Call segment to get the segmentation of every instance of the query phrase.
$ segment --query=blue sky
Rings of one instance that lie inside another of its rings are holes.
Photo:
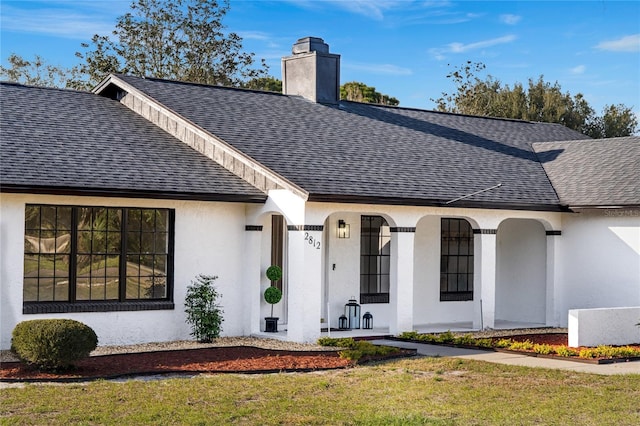
[[[460,65],[469,60],[486,64],[488,73],[510,85],[543,75],[546,81],[557,82],[570,94],[582,93],[599,114],[605,104],[622,103],[633,108],[640,118],[640,2],[587,1],[557,2],[530,1],[520,2],[373,0],[282,0],[278,1],[231,0],[231,8],[224,20],[228,30],[243,36],[245,50],[267,60],[272,75],[280,78],[280,58],[290,54],[292,44],[299,38],[307,36],[322,37],[330,46],[331,52],[341,54],[341,82],[360,81],[400,100],[401,106],[432,109],[435,105],[430,99],[439,97],[442,91],[452,92],[454,87],[446,77],[452,66]],[[130,0],[111,0],[17,1],[1,0],[1,56],[4,65],[8,55],[14,52],[26,58],[38,54],[54,65],[71,66],[76,63],[75,52],[96,33],[107,34],[114,28],[117,17],[129,10]]]

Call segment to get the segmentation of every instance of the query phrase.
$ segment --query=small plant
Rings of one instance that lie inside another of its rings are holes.
[[[510,339],[504,339],[504,338],[496,341],[493,345],[494,346],[497,348],[506,348],[510,347],[513,343],[514,342]]]
[[[282,277],[282,270],[279,266],[275,265],[272,265],[267,269],[266,274],[267,278],[273,283],[280,280]]]
[[[88,326],[78,321],[67,319],[44,319],[25,321],[17,324],[13,331],[11,349],[21,361],[35,365],[42,370],[59,371],[71,368],[76,361],[86,357],[97,347],[98,339],[94,331]]]
[[[379,345],[375,345],[367,341],[361,340],[357,341],[352,338],[332,338],[326,337],[318,339],[318,345],[325,346],[347,348],[338,352],[339,356],[344,359],[348,359],[352,361],[357,361],[364,357],[380,356],[384,356],[400,352],[400,349],[394,347]]]
[[[192,330],[191,335],[202,343],[210,342],[214,339],[220,336],[222,329],[221,325],[223,321],[222,315],[223,311],[217,301],[220,295],[213,284],[218,277],[200,274],[196,278],[187,289],[185,300],[185,311],[187,315],[186,321],[191,325]]]
[[[453,343],[455,339],[455,335],[449,330],[447,332],[441,333],[438,337],[438,342],[443,343]]]
[[[281,290],[274,286],[270,286],[265,290],[264,295],[265,301],[270,304],[271,304],[271,317],[273,317],[273,305],[277,303],[281,300],[282,296],[282,294]]]
[[[555,353],[555,351],[554,347],[548,344],[534,344],[533,349],[535,353],[543,355],[547,355]]]
[[[276,265],[272,265],[267,269],[266,274],[267,278],[272,282],[272,285],[265,290],[264,294],[264,298],[267,303],[271,304],[271,317],[273,317],[273,305],[279,302],[282,298],[282,292],[279,288],[275,286],[275,282],[279,281],[282,277],[282,269]]]
[[[574,357],[579,355],[578,351],[570,348],[566,346],[556,346],[555,351],[558,356],[565,357]]]
[[[525,350],[525,351],[529,350],[533,350],[534,345],[530,340],[526,340],[521,342],[516,341],[511,344],[507,349],[517,351],[521,350]]]

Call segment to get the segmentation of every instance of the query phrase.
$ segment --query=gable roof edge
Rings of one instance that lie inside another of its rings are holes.
[[[306,201],[310,194],[299,186],[260,163],[217,136],[211,133],[177,113],[147,94],[111,73],[91,91],[97,95],[111,97],[182,142],[214,161],[229,171],[265,193],[273,189],[285,189],[289,190]],[[114,86],[122,90],[114,94],[109,89]]]

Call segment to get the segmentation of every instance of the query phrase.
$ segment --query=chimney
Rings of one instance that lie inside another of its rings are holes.
[[[340,97],[340,55],[329,53],[329,47],[321,38],[313,37],[300,38],[292,47],[292,56],[282,58],[282,69],[283,93],[287,95],[298,95],[317,103],[338,104]]]

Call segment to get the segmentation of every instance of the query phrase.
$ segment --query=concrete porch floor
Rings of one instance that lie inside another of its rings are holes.
[[[387,327],[379,328],[375,327],[372,329],[355,329],[343,330],[333,329],[330,331],[322,331],[320,337],[351,337],[355,338],[368,337],[382,337],[391,335]],[[414,325],[413,330],[422,333],[437,333],[449,331],[456,332],[463,332],[480,331],[473,328],[472,322],[456,322],[454,323],[441,323]],[[516,329],[544,328],[550,326],[540,323],[531,323],[497,320],[493,329],[499,330]],[[286,325],[279,325],[280,330],[275,333],[260,332],[252,334],[253,337],[277,339],[278,340],[288,340],[287,337]]]

